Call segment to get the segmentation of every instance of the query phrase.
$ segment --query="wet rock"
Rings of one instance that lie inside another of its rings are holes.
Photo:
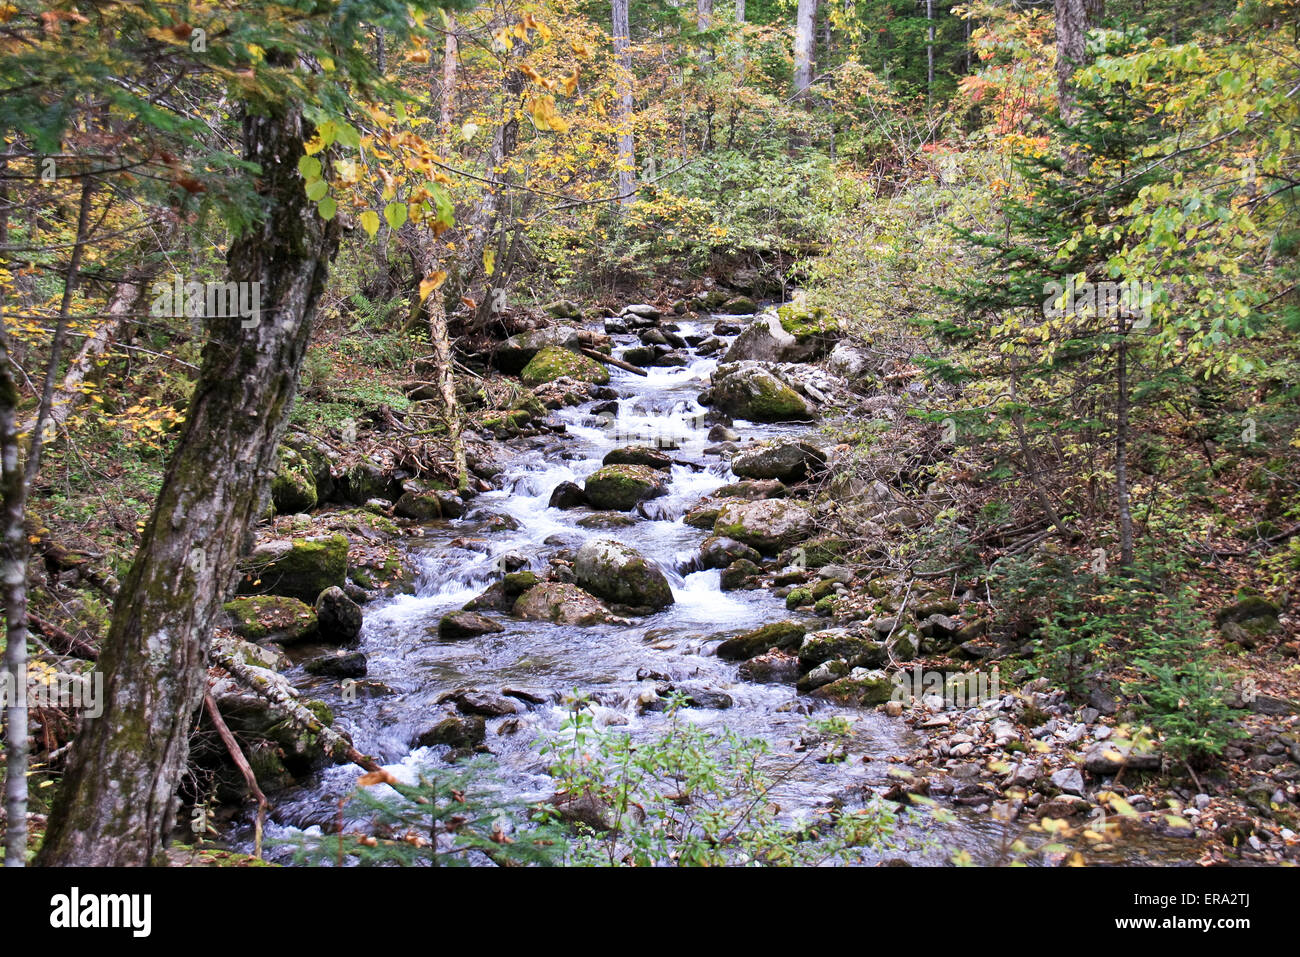
[[[563,378],[603,385],[609,382],[609,372],[603,364],[583,354],[564,347],[546,346],[538,351],[520,372],[520,378],[526,386],[535,387]]]
[[[758,316],[741,331],[728,350],[722,361],[728,363],[748,360],[770,362],[805,362],[816,354],[816,350],[798,342],[795,336],[783,329],[778,315],[773,311]]]
[[[775,479],[785,483],[802,481],[823,468],[826,462],[826,455],[815,446],[805,441],[783,441],[745,451],[735,456],[731,463],[731,469],[738,477],[756,479]]]
[[[819,665],[799,678],[796,685],[796,690],[801,694],[806,694],[846,676],[850,673],[851,669],[847,662],[840,660],[830,660]]]
[[[1083,776],[1077,768],[1065,768],[1055,772],[1049,777],[1053,786],[1063,793],[1082,797],[1086,794]]]
[[[769,624],[723,641],[716,650],[718,657],[728,660],[745,660],[764,653],[770,649],[793,650],[798,648],[806,633],[806,626],[801,623],[793,621],[782,621]]]
[[[705,505],[688,511],[683,518],[684,523],[692,527],[707,530],[712,529],[721,510],[719,506]]]
[[[314,608],[319,627],[319,640],[329,643],[345,644],[355,641],[359,636],[362,629],[363,615],[360,606],[349,598],[342,589],[336,586],[332,586],[320,593],[316,600]]]
[[[884,642],[843,631],[825,631],[807,635],[798,651],[800,667],[806,672],[827,661],[838,659],[843,660],[851,667],[879,668],[888,663],[888,652]]]
[[[631,511],[640,502],[667,494],[668,489],[663,477],[657,470],[645,466],[631,465],[611,465],[600,468],[586,480],[585,492],[594,508],[621,511]]]
[[[707,437],[710,442],[735,442],[740,439],[740,435],[734,430],[722,424],[715,424],[708,432]]]
[[[684,699],[684,707],[706,710],[723,710],[731,708],[734,702],[731,696],[721,691],[697,686],[676,686],[665,684],[656,687],[654,695],[648,696],[640,704],[640,709],[644,712],[663,712],[669,707],[671,695],[680,694]]]
[[[579,586],[604,600],[638,608],[662,609],[674,601],[667,578],[659,568],[630,546],[608,539],[596,539],[586,543],[579,549],[574,561],[575,581]]]
[[[506,696],[476,689],[459,689],[442,695],[438,699],[439,704],[452,702],[460,713],[469,716],[481,716],[487,718],[500,717],[520,713],[517,703]]]
[[[648,304],[629,304],[623,308],[620,315],[625,317],[629,316],[644,320],[656,321],[662,317],[662,312],[658,307]]]
[[[815,416],[807,400],[766,367],[756,362],[745,361],[719,365],[713,374],[709,397],[712,403],[719,411],[737,418],[760,422],[807,420]]]
[[[614,449],[605,455],[602,461],[602,465],[627,465],[644,466],[658,470],[670,470],[673,463],[671,457],[659,450],[643,446],[627,446]]]
[[[799,677],[800,670],[799,661],[796,656],[784,651],[771,651],[748,659],[739,666],[739,674],[742,679],[758,683],[794,683]]]
[[[343,679],[364,677],[367,672],[367,658],[362,652],[349,652],[318,657],[307,662],[304,668],[308,673],[317,676]]]
[[[752,501],[769,498],[781,498],[787,496],[787,489],[777,478],[767,480],[744,480],[719,487],[710,497],[717,499],[728,498],[739,498]]]
[[[276,512],[280,514],[293,514],[309,511],[317,506],[318,500],[317,483],[310,464],[294,449],[282,445],[278,452],[278,467],[271,486],[271,496]]]
[[[288,644],[312,640],[316,637],[318,624],[314,608],[296,599],[278,596],[256,596],[236,599],[223,605],[223,610],[228,617],[230,629],[238,636],[253,642],[271,641]]]
[[[578,527],[586,529],[610,529],[628,527],[637,524],[638,518],[623,512],[613,512],[603,511],[584,516],[575,523]]]
[[[884,671],[856,668],[847,675],[810,692],[810,696],[833,702],[841,705],[861,707],[873,707],[890,700],[895,692],[896,685]]]
[[[483,615],[472,611],[462,611],[446,614],[438,621],[438,637],[443,640],[457,640],[489,634],[505,632],[504,626]]]
[[[1084,766],[1089,773],[1097,775],[1114,775],[1123,767],[1136,771],[1152,771],[1161,769],[1161,758],[1159,752],[1149,745],[1140,747],[1135,744],[1114,741],[1095,744],[1085,752]]]
[[[486,736],[486,725],[482,716],[448,716],[417,736],[411,744],[415,747],[431,747],[444,744],[454,749],[471,749],[484,743]]]
[[[723,569],[720,578],[720,591],[746,590],[761,587],[760,577],[762,573],[762,569],[752,561],[745,559],[739,559]]]
[[[524,619],[545,621],[568,625],[588,626],[613,621],[614,617],[601,602],[574,584],[555,582],[546,582],[537,585],[522,594],[513,605],[513,615]]]
[[[548,507],[564,510],[582,507],[588,504],[586,492],[574,482],[563,481],[553,491],[548,502]]]
[[[723,505],[719,512],[713,528],[714,535],[732,538],[765,553],[776,553],[810,537],[815,527],[809,510],[801,504],[787,499],[767,499],[756,501],[730,501]]]
[[[749,546],[729,538],[717,536],[710,536],[701,544],[700,561],[701,566],[706,569],[724,568],[739,560],[746,560],[756,566],[761,560],[760,554]]]
[[[402,494],[400,483],[397,478],[374,463],[362,460],[347,469],[342,478],[342,489],[345,500],[358,505],[363,505],[375,498],[388,502],[396,501]]]
[[[640,345],[629,347],[623,350],[620,357],[627,363],[640,367],[646,367],[653,364],[657,355],[655,348],[651,346]]]
[[[393,507],[394,515],[420,521],[429,521],[447,518],[457,518],[465,513],[466,508],[463,500],[453,492],[445,490],[425,489],[412,489],[404,492]]]
[[[267,542],[256,547],[250,557],[241,563],[242,578],[239,589],[241,593],[257,592],[292,597],[312,604],[321,592],[332,586],[342,587],[346,580],[349,544],[345,535],[339,533],[329,536]]]
[[[521,372],[536,355],[546,347],[557,347],[575,351],[581,345],[581,335],[579,329],[566,325],[557,325],[548,328],[523,332],[511,337],[498,346],[493,356],[493,363],[500,370],[513,374]]]

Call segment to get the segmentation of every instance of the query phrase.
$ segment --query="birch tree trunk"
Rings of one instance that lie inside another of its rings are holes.
[[[745,23],[746,9],[745,0],[736,0],[735,9],[735,15],[737,23]]]
[[[272,104],[263,115],[246,115],[243,128],[245,158],[260,165],[259,194],[265,210],[260,225],[233,242],[227,256],[230,281],[260,283],[261,321],[247,328],[239,316],[214,317],[187,417],[133,564],[122,585],[99,663],[105,675],[103,715],[84,723],[74,743],[38,861],[45,866],[160,864],[177,807],[176,788],[186,763],[190,730],[204,691],[212,620],[232,578],[250,526],[261,511],[338,234],[337,222],[322,220],[306,197],[297,165],[311,131],[295,104]]]
[[[612,0],[612,24],[613,46],[618,66],[618,75],[616,81],[616,117],[618,124],[617,149],[617,171],[618,195],[620,203],[630,206],[636,199],[636,168],[632,125],[633,117],[633,81],[630,46],[629,0]]]
[[[1086,56],[1085,40],[1088,27],[1085,0],[1054,0],[1056,47],[1056,68],[1059,111],[1062,122],[1073,123],[1076,113],[1072,82],[1073,73],[1084,64]]]
[[[456,33],[456,21],[453,14],[447,13],[448,30],[445,38],[441,80],[439,130],[441,135],[449,139],[454,115],[456,77],[458,61],[458,39]]]
[[[794,46],[794,69],[793,96],[804,97],[813,79],[815,32],[815,25],[818,6],[818,0],[798,0]]]

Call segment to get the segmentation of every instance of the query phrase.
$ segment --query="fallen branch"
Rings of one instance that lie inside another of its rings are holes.
[[[204,706],[210,719],[218,733],[232,760],[240,771],[258,804],[258,809],[255,826],[254,858],[261,859],[265,815],[268,805],[267,799],[257,783],[256,777],[233,734],[222,718],[215,701],[210,693],[204,693]]]
[[[357,751],[350,740],[323,723],[309,710],[297,700],[294,691],[286,684],[278,684],[267,677],[269,672],[246,664],[227,643],[219,639],[213,645],[212,658],[243,686],[266,699],[298,727],[320,737],[326,751],[333,756],[339,755],[369,771],[380,771],[380,767],[373,759]]]
[[[647,371],[623,360],[607,355],[596,350],[583,347],[578,350],[584,355],[595,360],[644,377],[649,375]]]
[[[27,611],[27,619],[32,628],[53,643],[54,650],[60,654],[92,661],[97,660],[99,656],[98,649],[77,636]]]

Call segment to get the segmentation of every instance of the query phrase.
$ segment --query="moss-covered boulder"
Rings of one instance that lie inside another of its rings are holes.
[[[605,510],[630,511],[640,502],[665,495],[668,490],[663,475],[655,469],[639,465],[609,465],[601,468],[587,478],[584,489],[592,508]]]
[[[769,624],[723,641],[716,650],[718,657],[728,660],[745,660],[764,653],[773,648],[790,651],[798,648],[804,639],[807,628],[801,623],[793,621],[781,621]]]
[[[287,644],[315,639],[318,629],[317,617],[312,607],[294,598],[270,595],[236,598],[222,606],[231,624],[231,630],[240,637],[252,642],[271,641]]]
[[[750,560],[741,558],[731,563],[721,571],[720,580],[720,591],[746,590],[761,587],[760,577],[762,572],[760,567]]]
[[[808,635],[799,648],[799,661],[801,669],[806,672],[827,661],[839,659],[846,661],[851,667],[879,668],[888,663],[889,657],[885,642],[844,631],[824,631]]]
[[[728,501],[721,507],[713,527],[714,535],[730,538],[750,546],[763,553],[772,554],[795,545],[811,536],[815,527],[809,510],[801,503],[787,499],[764,499],[755,501]]]
[[[612,621],[614,617],[600,601],[576,585],[558,582],[545,582],[535,586],[522,594],[513,605],[513,614],[522,619],[545,621],[566,625],[588,626]]]
[[[308,462],[294,449],[282,446],[278,454],[278,468],[271,484],[271,497],[276,512],[282,514],[295,514],[313,509],[318,503],[316,479]]]
[[[341,587],[345,584],[348,567],[348,540],[343,534],[337,533],[329,536],[273,541],[259,545],[241,565],[242,576],[239,591],[244,594],[257,593],[292,597],[313,604],[320,593],[333,586]]]
[[[782,329],[793,337],[800,348],[804,350],[809,358],[819,358],[829,353],[842,337],[837,321],[821,307],[810,307],[797,303],[790,303],[777,308],[776,313]]]
[[[555,347],[575,350],[581,345],[581,334],[577,328],[564,324],[558,324],[549,328],[525,331],[511,337],[497,347],[493,355],[493,364],[502,371],[513,374],[520,373],[539,352],[548,347]]]
[[[807,400],[762,364],[750,360],[719,365],[713,375],[709,398],[716,409],[736,418],[759,422],[770,422],[812,419],[815,413]]]
[[[712,530],[716,522],[717,517],[721,510],[720,506],[710,505],[696,507],[689,511],[683,518],[683,522],[689,526],[705,530]]]
[[[675,602],[670,585],[662,570],[632,547],[610,539],[595,539],[585,543],[576,554],[574,562],[575,583],[592,594],[607,601],[639,609],[659,610]]]
[[[602,460],[602,465],[639,465],[663,471],[670,470],[673,463],[672,458],[663,451],[645,446],[626,446],[611,450]]]
[[[872,707],[889,701],[895,694],[896,684],[884,671],[856,668],[846,676],[833,681],[810,692],[810,696],[829,701],[843,706]]]
[[[805,441],[779,441],[774,443],[743,451],[731,460],[731,469],[738,477],[754,479],[776,479],[784,483],[801,481],[825,467],[826,455],[815,446]]]
[[[314,608],[319,625],[319,636],[321,641],[330,643],[343,644],[355,641],[360,635],[363,623],[363,614],[360,606],[349,598],[341,587],[332,586],[320,592],[314,604]]]
[[[353,464],[344,472],[342,484],[347,501],[359,505],[364,505],[375,498],[391,502],[396,500],[403,494],[399,480],[380,466],[367,460]]]
[[[520,373],[521,380],[531,388],[565,377],[580,381],[603,385],[608,383],[610,378],[608,371],[603,364],[583,354],[558,346],[546,346],[537,352]]]

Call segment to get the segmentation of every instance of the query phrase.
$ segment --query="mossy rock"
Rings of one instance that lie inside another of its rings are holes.
[[[587,478],[584,489],[593,507],[598,509],[622,511],[631,511],[640,502],[667,494],[667,487],[661,473],[647,466],[633,465],[611,465],[603,467]]]
[[[268,595],[238,598],[224,604],[223,609],[233,622],[231,629],[237,636],[252,642],[271,640],[286,644],[309,640],[316,635],[318,627],[317,617],[313,608],[296,598]]]
[[[609,622],[614,618],[602,603],[576,585],[557,582],[546,582],[537,585],[522,594],[515,602],[512,612],[516,617],[532,620],[548,621],[559,624],[586,626]]]
[[[887,702],[895,696],[896,684],[883,670],[854,669],[850,674],[811,691],[809,696],[829,701],[843,706],[872,707]]]
[[[765,499],[754,501],[729,501],[719,510],[712,534],[734,539],[765,553],[771,554],[792,546],[808,537],[814,529],[813,520],[807,508],[799,502],[787,499]]]
[[[716,652],[718,657],[728,660],[746,660],[766,652],[773,647],[783,650],[793,650],[799,647],[806,633],[806,628],[803,624],[793,621],[781,621],[766,625],[743,634],[727,639],[719,645]]]
[[[610,381],[609,373],[603,364],[583,354],[558,346],[546,346],[537,352],[523,369],[519,376],[526,386],[535,387],[565,377],[580,381],[604,385]]]
[[[627,446],[611,450],[602,460],[602,465],[635,465],[644,466],[663,471],[670,470],[673,463],[672,458],[662,451],[644,446]]]
[[[812,604],[814,600],[810,589],[806,588],[795,588],[786,596],[786,608],[792,610],[804,605]]]
[[[879,668],[888,663],[888,653],[884,642],[847,632],[828,631],[814,633],[807,636],[799,648],[799,659],[801,670],[808,671],[825,662],[835,660],[843,660],[853,667]]]
[[[794,336],[798,342],[803,343],[813,340],[825,340],[829,344],[833,344],[842,335],[837,322],[824,308],[790,303],[777,308],[776,312],[782,328],[788,333]]]
[[[576,554],[574,561],[575,582],[584,589],[604,600],[632,607],[659,610],[675,602],[670,585],[662,570],[630,546],[608,539],[595,539],[585,543]]]
[[[720,589],[724,591],[741,590],[759,587],[758,577],[761,573],[761,568],[751,560],[741,558],[731,563],[722,570],[720,578]]]
[[[758,422],[771,422],[812,419],[814,415],[813,410],[801,395],[763,366],[750,360],[720,365],[714,373],[710,394],[714,406],[723,412],[737,418]]]
[[[282,514],[295,514],[313,509],[318,503],[317,483],[311,468],[298,452],[290,448],[281,447],[278,454],[278,468],[271,484],[271,497],[276,512]]]
[[[343,534],[337,533],[332,536],[271,542],[258,547],[242,565],[243,576],[239,590],[243,594],[256,593],[287,596],[312,604],[322,591],[332,586],[342,587],[345,583],[348,569],[348,540]]]
[[[712,531],[722,508],[713,506],[702,506],[691,510],[684,516],[683,520],[685,524],[695,528]]]

